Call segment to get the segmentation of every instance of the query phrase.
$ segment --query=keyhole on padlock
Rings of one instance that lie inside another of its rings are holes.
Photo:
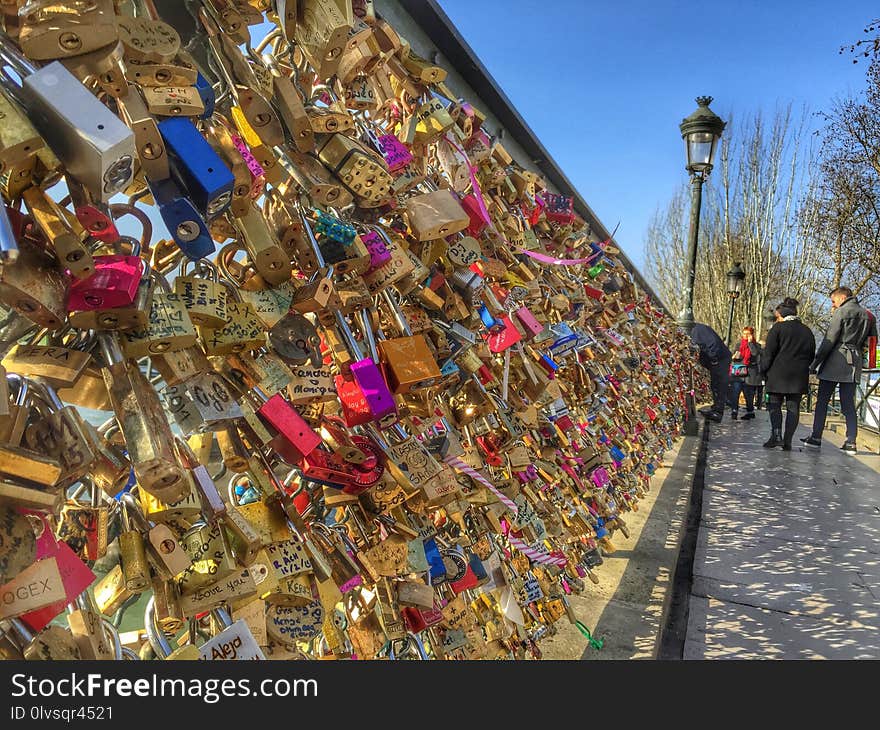
[[[95,294],[85,294],[84,301],[91,306],[96,307],[100,307],[103,303],[103,297]]]
[[[254,121],[256,126],[263,126],[269,123],[270,119],[269,115],[265,113],[260,113],[255,116]]]
[[[159,547],[161,552],[166,555],[173,553],[175,550],[175,544],[173,540],[169,539],[166,539],[161,542]]]
[[[191,221],[184,221],[178,225],[176,232],[178,237],[185,242],[189,242],[193,240],[198,236],[199,230],[197,225]]]
[[[161,154],[161,150],[157,146],[149,142],[142,146],[141,151],[142,156],[148,159],[153,160],[158,158]]]
[[[65,50],[70,51],[77,50],[82,46],[82,42],[79,36],[72,32],[65,32],[60,35],[58,40],[59,46]]]

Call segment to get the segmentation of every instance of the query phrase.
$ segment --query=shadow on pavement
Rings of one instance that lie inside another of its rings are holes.
[[[808,433],[802,425],[791,452],[761,448],[770,430],[765,413],[754,421],[712,424],[684,658],[880,658],[880,479],[876,470],[880,460],[875,454],[856,458],[841,453],[832,439],[826,438],[820,453],[801,447],[798,438]]]

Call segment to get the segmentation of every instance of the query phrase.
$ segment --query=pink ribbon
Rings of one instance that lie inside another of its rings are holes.
[[[481,473],[459,458],[457,457],[445,457],[444,462],[451,467],[467,475],[491,491],[499,500],[503,504],[515,515],[519,512],[516,505],[510,498],[505,495]]]
[[[444,462],[451,467],[469,476],[487,488],[515,515],[519,512],[516,504],[505,495],[483,475],[458,457],[445,457]],[[508,534],[508,540],[513,547],[522,552],[531,560],[537,563],[546,565],[565,566],[568,561],[564,556],[553,555],[532,546],[520,538]]]
[[[536,260],[546,264],[568,266],[580,265],[590,263],[603,253],[602,251],[596,252],[590,256],[585,258],[571,259],[562,259],[538,252],[531,251],[517,247],[517,252],[524,254]]]
[[[508,539],[512,547],[526,555],[529,559],[538,564],[551,565],[562,567],[566,565],[568,561],[565,557],[558,556],[550,554],[543,550],[531,546],[523,540],[512,535],[508,535]]]

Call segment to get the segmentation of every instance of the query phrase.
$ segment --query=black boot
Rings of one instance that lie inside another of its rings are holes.
[[[780,429],[773,429],[770,439],[763,444],[763,448],[775,448],[778,446],[783,446],[782,435]],[[790,443],[789,446],[790,449]]]

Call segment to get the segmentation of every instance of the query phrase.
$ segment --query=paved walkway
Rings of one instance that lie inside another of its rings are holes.
[[[827,434],[820,453],[802,448],[798,440],[792,452],[769,451],[760,447],[770,431],[767,416],[762,410],[755,421],[730,421],[726,414],[723,424],[710,424],[706,477],[685,648],[685,658],[734,658],[835,659],[880,658],[880,455],[848,456],[839,452],[840,437]],[[808,433],[802,424],[798,438]]]

